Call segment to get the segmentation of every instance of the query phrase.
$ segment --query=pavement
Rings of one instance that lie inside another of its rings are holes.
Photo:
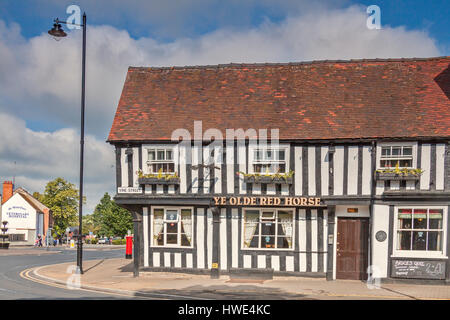
[[[76,245],[73,249],[68,245],[63,245],[59,246],[53,246],[47,247],[22,246],[17,246],[9,247],[9,249],[0,249],[0,256],[23,255],[40,255],[60,253],[65,250],[76,250]],[[83,244],[83,251],[96,251],[105,250],[124,249],[126,245],[91,245]]]
[[[65,248],[57,248],[61,250],[49,250],[48,252],[46,248],[22,247],[11,247],[8,249],[4,249],[0,250],[0,256],[4,256],[25,255],[39,255],[52,254],[59,253]]]
[[[450,300],[450,285],[382,284],[374,288],[369,288],[365,282],[350,280],[327,281],[323,279],[296,277],[275,277],[271,280],[256,280],[236,279],[230,280],[229,276],[222,275],[219,279],[211,279],[209,275],[198,275],[179,273],[153,272],[141,272],[138,278],[133,277],[132,261],[124,258],[114,258],[85,261],[83,266],[84,274],[80,275],[80,289],[119,295],[126,297],[146,297],[166,299],[228,299],[249,300],[253,299],[324,300],[377,300],[381,299],[404,300],[420,300],[424,299],[441,300]],[[52,286],[67,287],[67,283],[74,283],[74,262],[31,268],[23,271],[21,276],[27,279]]]

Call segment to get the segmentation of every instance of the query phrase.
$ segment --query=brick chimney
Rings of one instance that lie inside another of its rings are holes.
[[[13,185],[12,181],[4,181],[3,184],[3,191],[2,204],[4,203],[12,197],[13,193]]]

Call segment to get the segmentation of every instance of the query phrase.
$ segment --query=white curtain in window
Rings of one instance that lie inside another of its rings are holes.
[[[256,230],[258,226],[259,218],[259,211],[258,214],[247,214],[246,217],[244,227],[244,247],[249,248],[250,246],[251,241],[255,234]]]
[[[292,216],[291,214],[279,214],[280,221],[282,228],[284,235],[285,233],[286,239],[290,248],[292,247],[292,235],[293,231]]]
[[[183,229],[187,238],[189,242],[189,244],[191,244],[192,232],[192,215],[191,211],[182,212],[181,215],[181,221]]]
[[[157,239],[158,237],[163,231],[164,226],[163,221],[163,215],[162,213],[158,213],[158,215],[155,211],[154,215],[153,224],[153,229],[154,245],[158,245]]]

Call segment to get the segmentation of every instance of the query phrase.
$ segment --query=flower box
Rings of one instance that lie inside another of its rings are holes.
[[[390,172],[389,173],[385,173],[377,172],[376,175],[376,180],[419,180],[420,178],[420,174],[416,174],[410,173],[406,174],[402,173],[399,174]]]
[[[244,176],[244,182],[247,183],[252,183],[273,184],[292,184],[293,182],[293,178],[291,177],[281,178],[283,177],[260,176]]]
[[[168,179],[164,178],[138,178],[138,183],[141,185],[152,185],[156,184],[169,185],[175,185],[180,184],[180,178],[172,178]]]

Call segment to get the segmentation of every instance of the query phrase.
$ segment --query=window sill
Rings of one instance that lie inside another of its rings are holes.
[[[294,251],[294,249],[292,248],[289,249],[285,248],[241,248],[242,251]]]
[[[172,245],[160,246],[150,245],[150,248],[155,249],[189,249],[187,250],[192,249],[190,250],[194,249],[193,246],[188,247],[186,246],[175,246],[177,245],[170,246]]]
[[[434,259],[447,259],[449,258],[442,253],[442,252],[412,251],[406,251],[402,252],[398,251],[391,255],[391,258],[413,258]]]

